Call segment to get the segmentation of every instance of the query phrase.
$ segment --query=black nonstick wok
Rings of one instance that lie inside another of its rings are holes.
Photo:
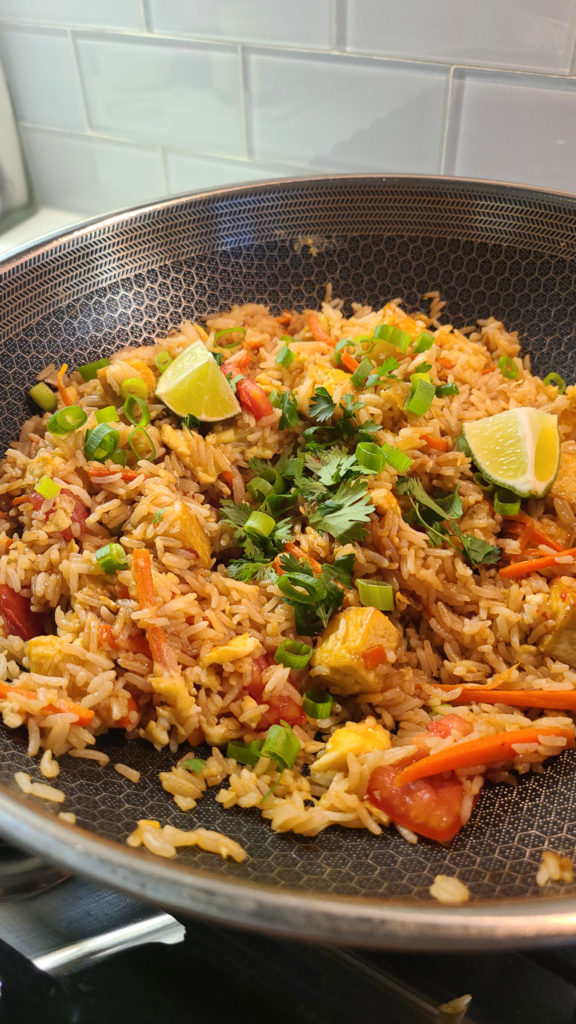
[[[346,176],[275,182],[181,197],[94,221],[23,251],[0,265],[0,447],[3,452],[31,411],[27,394],[37,372],[49,362],[85,363],[130,342],[141,343],[181,323],[242,300],[264,301],[277,310],[319,305],[329,281],[335,296],[377,305],[391,297],[401,297],[409,308],[422,308],[422,293],[438,289],[447,303],[447,314],[458,326],[492,314],[518,330],[538,372],[558,371],[570,380],[576,379],[576,197],[531,189],[455,179]],[[256,811],[222,810],[210,792],[189,815],[178,812],[156,777],[174,758],[116,735],[102,738],[101,748],[144,773],[138,786],[90,762],[63,758],[58,784],[68,793],[65,809],[77,813],[77,827],[59,820],[52,808],[22,794],[12,781],[15,770],[30,770],[23,733],[0,730],[0,831],[12,840],[81,873],[186,914],[197,914],[256,929],[334,942],[405,948],[485,948],[566,938],[576,932],[576,883],[538,890],[535,876],[544,849],[573,854],[576,837],[576,754],[568,752],[548,764],[543,776],[522,777],[517,788],[487,787],[469,825],[445,848],[423,840],[411,847],[393,829],[380,836],[334,828],[313,839],[272,833]],[[224,831],[247,847],[249,858],[239,866],[200,851],[186,850],[172,863],[123,845],[140,816],[189,828],[199,825]],[[431,900],[427,889],[437,873],[456,875],[470,887],[472,902],[461,908],[445,907]]]

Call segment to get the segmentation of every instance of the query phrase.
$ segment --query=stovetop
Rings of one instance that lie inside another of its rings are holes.
[[[234,1024],[254,1024],[255,1016],[279,1024],[349,1024],[353,1021],[422,1024],[576,1024],[576,944],[555,949],[489,954],[413,954],[320,947],[241,932],[197,920],[178,920],[170,913],[77,877],[62,878],[61,873],[36,861],[36,873],[28,855],[21,855],[21,876],[28,871],[36,891],[23,899],[15,864],[8,872],[0,870],[0,1008],[0,1024],[172,1024],[230,1021]],[[466,994],[473,996],[464,1015],[441,1010],[441,1005]],[[4,867],[10,856],[4,849]]]

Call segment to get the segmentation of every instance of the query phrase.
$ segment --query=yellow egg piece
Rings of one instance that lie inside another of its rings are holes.
[[[235,637],[226,644],[215,647],[204,657],[204,665],[219,664],[223,664],[234,661],[254,653],[256,650],[261,648],[261,644],[259,640],[248,633],[243,634]]]
[[[379,750],[387,750],[391,747],[390,732],[373,720],[359,723],[348,722],[344,727],[338,729],[330,736],[324,753],[312,766],[313,772],[338,771],[345,769],[348,755],[353,754],[357,756]]]

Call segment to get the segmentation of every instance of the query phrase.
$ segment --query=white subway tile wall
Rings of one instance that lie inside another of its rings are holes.
[[[0,0],[0,51],[37,199],[88,215],[182,191],[300,174],[329,172],[440,173],[505,180],[576,191],[576,0],[290,0],[101,0]]]

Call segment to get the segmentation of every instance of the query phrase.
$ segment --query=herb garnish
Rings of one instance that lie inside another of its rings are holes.
[[[344,588],[350,587],[355,557],[353,553],[337,559],[333,564],[324,564],[320,575],[316,576],[311,566],[289,554],[283,554],[279,560],[284,575],[279,576],[277,583],[285,602],[293,607],[296,629],[301,635],[312,636],[319,634],[326,626],[333,615],[341,608],[345,594]]]
[[[432,545],[440,547],[447,543],[460,553],[474,566],[494,564],[501,560],[501,551],[498,546],[492,545],[470,533],[463,533],[457,523],[463,513],[463,505],[457,489],[454,493],[443,494],[433,497],[427,493],[419,479],[410,476],[397,482],[397,492],[409,496],[412,504],[411,520],[419,523],[427,534]]]

